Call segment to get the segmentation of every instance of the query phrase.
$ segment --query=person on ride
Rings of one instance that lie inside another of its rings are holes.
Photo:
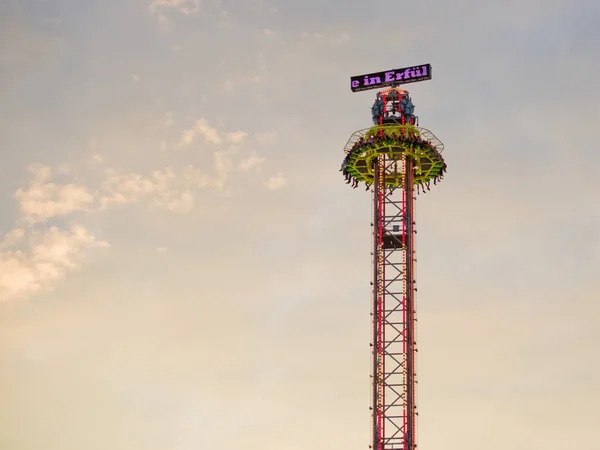
[[[350,153],[348,153],[345,157],[341,166],[340,172],[341,171],[345,172],[346,167],[348,163],[350,157]]]
[[[412,125],[412,120],[414,116],[414,105],[410,99],[407,92],[402,92],[402,98],[400,102],[400,107],[403,117],[404,115],[405,123],[411,123]]]
[[[380,123],[380,119],[383,114],[384,110],[384,104],[382,100],[379,95],[376,98],[374,103],[372,107],[372,113],[373,121],[374,125],[379,125]]]

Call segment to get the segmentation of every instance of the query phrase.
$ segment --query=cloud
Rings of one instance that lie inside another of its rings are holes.
[[[65,164],[51,166],[40,164],[31,164],[28,168],[31,178],[27,185],[16,190],[14,196],[18,203],[22,219],[29,224],[43,223],[54,217],[63,217],[77,212],[95,213],[120,204],[128,204],[143,201],[148,205],[177,213],[189,212],[194,208],[196,191],[203,188],[212,188],[228,195],[227,184],[233,171],[248,172],[263,165],[266,159],[255,152],[239,154],[239,147],[246,144],[249,134],[242,130],[227,131],[215,128],[204,118],[197,119],[191,128],[182,130],[177,142],[180,147],[187,147],[199,141],[216,147],[213,151],[197,155],[202,161],[202,171],[193,165],[174,167],[166,167],[145,173],[103,167],[104,158],[97,153],[92,153],[82,167],[75,167]],[[278,136],[273,132],[258,132],[251,135],[255,141],[261,143],[275,142]],[[98,179],[95,185],[85,185],[73,181],[73,176],[81,170],[87,170],[85,180]],[[275,176],[264,184],[269,189],[279,189],[286,181],[279,176]],[[173,112],[169,111],[163,115],[164,124],[169,127],[175,124]],[[158,142],[164,152],[168,146],[166,140]]]
[[[15,228],[5,234],[3,239],[0,243],[0,248],[3,249],[13,246],[21,242],[22,239],[25,235],[25,230],[22,228]]]
[[[254,152],[251,156],[241,161],[238,165],[239,170],[245,172],[258,167],[264,163],[265,159],[264,157],[260,157]]]
[[[180,146],[188,146],[192,144],[197,137],[203,137],[205,142],[216,144],[221,144],[222,140],[219,131],[215,128],[211,127],[205,119],[199,119],[192,128],[183,131],[180,140]]]
[[[170,168],[164,168],[166,169],[154,171],[148,178],[138,173],[118,173],[113,170],[109,171],[106,178],[102,184],[102,190],[103,194],[100,200],[101,207],[103,209],[112,204],[120,204],[136,202],[147,196],[154,196],[154,202],[163,205],[167,205],[179,196],[172,191],[173,184],[178,180],[175,174]]]
[[[222,197],[234,192],[228,184],[239,181],[231,178],[235,170],[241,175],[261,167],[267,159],[255,151],[242,154],[239,147],[246,144],[249,134],[243,130],[227,131],[214,128],[203,118],[196,121],[191,128],[182,132],[180,139],[182,144],[189,145],[199,140],[215,146],[214,150],[200,155],[204,160],[200,167],[190,164],[177,167],[166,167],[148,172],[133,171],[103,167],[103,156],[96,153],[86,155],[81,166],[62,164],[53,165],[31,164],[28,168],[30,179],[25,185],[17,189],[14,195],[21,215],[18,225],[0,239],[0,302],[51,289],[70,272],[80,265],[88,248],[109,247],[109,243],[97,239],[86,231],[85,216],[78,215],[77,224],[65,229],[54,227],[42,229],[40,225],[55,217],[67,217],[76,213],[97,214],[120,205],[141,203],[147,207],[182,214],[192,212],[197,202],[197,190],[209,188],[219,192]],[[286,181],[282,173],[277,173],[264,182],[265,188],[273,190],[280,189]],[[272,142],[277,138],[275,133],[253,133],[254,142]],[[164,115],[165,125],[174,125],[173,115],[169,112]],[[79,183],[80,171],[84,171],[86,185]],[[158,253],[166,252],[167,247],[156,247]],[[87,184],[91,180],[96,180],[94,184]]]
[[[195,190],[210,187],[223,191],[234,169],[246,172],[263,164],[266,159],[254,153],[242,160],[237,155],[238,151],[236,147],[220,149],[212,153],[212,171],[201,170],[193,165],[177,168],[166,167],[152,171],[148,175],[133,171],[126,172],[110,168],[104,171],[102,179],[93,191],[89,187],[72,183],[60,184],[52,180],[52,176],[61,172],[61,170],[39,165],[29,166],[32,177],[29,185],[16,191],[14,198],[18,201],[22,220],[31,225],[45,222],[53,217],[66,216],[78,212],[92,213],[102,211],[117,205],[128,204],[144,201],[149,205],[164,209],[175,213],[186,213],[191,211],[195,204]],[[242,142],[248,134],[241,131],[224,133],[230,143],[238,144]],[[198,127],[211,142],[222,142],[221,138],[208,127]],[[103,160],[99,155],[93,155],[90,167],[94,167]],[[268,182],[268,186],[277,186],[281,182],[276,179]],[[66,173],[67,168],[63,168],[62,172]]]
[[[167,210],[174,213],[188,213],[193,209],[195,200],[194,194],[190,190],[186,190],[176,194],[171,193],[161,196],[153,202],[154,204]]]
[[[66,215],[78,211],[85,210],[93,203],[94,199],[93,195],[83,186],[73,184],[59,185],[52,183],[44,183],[36,181],[37,177],[42,176],[49,176],[43,172],[38,172],[33,183],[26,189],[17,189],[15,197],[19,203],[21,211],[25,218],[32,222],[42,222],[52,217]]]
[[[226,134],[228,142],[229,141],[235,143],[240,143],[249,135],[245,132],[241,131],[237,131],[233,132],[229,132]]]
[[[270,37],[275,35],[276,34],[275,31],[274,31],[270,29],[264,29],[263,32],[264,35]]]
[[[90,158],[90,164],[99,164],[99,163],[103,162],[103,158],[101,155],[97,154],[93,154]]]
[[[210,127],[204,119],[201,119],[196,122],[196,129],[199,134],[204,138],[205,142],[211,142],[209,143],[220,144],[222,139],[219,136],[218,131],[214,128]]]
[[[191,165],[177,172],[169,167],[154,171],[148,177],[136,172],[121,173],[111,170],[102,185],[101,190],[102,194],[99,200],[100,209],[106,209],[113,205],[134,203],[146,200],[150,205],[165,209],[174,213],[186,213],[191,211],[195,204],[195,191],[202,188],[211,187],[219,190],[223,189],[234,167],[232,152],[223,150],[213,153],[214,174],[209,174]]]
[[[286,184],[286,180],[283,174],[281,173],[277,173],[276,175],[272,176],[265,182],[265,186],[269,189],[272,190],[276,190],[281,188]]]
[[[204,119],[198,119],[193,127],[182,131],[179,142],[179,145],[184,147],[192,144],[199,138],[203,138],[203,142],[217,145],[223,144],[224,140],[236,144],[242,143],[249,134],[241,130],[231,131],[220,131],[213,127]]]
[[[320,33],[311,33],[304,31],[301,35],[303,38],[323,43],[334,45],[344,44],[350,41],[350,37],[347,33],[343,32],[336,35],[327,35]]]
[[[55,227],[42,231],[32,231],[27,234],[23,228],[17,228],[6,234],[0,244],[0,303],[22,298],[26,295],[41,291],[51,290],[55,283],[61,279],[70,271],[75,270],[85,257],[86,251],[91,249],[109,247],[107,242],[99,241],[80,225],[74,225],[67,231],[62,231]],[[18,244],[28,247],[24,250],[5,250]]]
[[[181,13],[186,15],[190,15],[195,13],[199,11],[200,7],[200,0],[154,0],[149,8],[152,13],[156,13],[160,14],[158,11],[165,8],[171,8],[175,9]]]
[[[232,156],[231,152],[225,151],[214,152],[213,157],[214,165],[216,174],[212,184],[214,186],[218,189],[222,189],[225,185],[225,183],[233,169],[233,165]]]
[[[140,81],[140,76],[136,74],[132,74],[131,79],[132,77],[132,81],[136,82],[136,83]]]
[[[28,188],[16,190],[15,198],[18,200],[22,216],[27,222],[32,224],[44,222],[53,217],[63,216],[80,211],[91,212],[105,209],[112,205],[138,202],[145,198],[153,205],[176,213],[189,212],[194,206],[194,195],[192,190],[209,185],[211,177],[189,166],[179,173],[168,167],[153,171],[148,177],[135,172],[120,173],[111,168],[107,170],[98,190],[93,194],[84,186],[72,184],[56,184],[52,182],[38,183],[39,178],[49,176],[51,169],[44,167],[33,174],[33,182]],[[221,164],[217,169],[218,179],[223,179],[224,170]],[[221,181],[212,184],[222,185]]]

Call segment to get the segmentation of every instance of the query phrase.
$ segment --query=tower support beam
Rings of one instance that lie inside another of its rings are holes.
[[[373,163],[374,180],[373,187],[373,306],[372,379],[373,383],[372,414],[373,423],[372,448],[376,450],[412,450],[416,449],[415,340],[415,318],[414,295],[415,290],[414,253],[414,164],[404,153],[395,158],[381,153]],[[385,182],[391,178],[403,180],[398,187]]]

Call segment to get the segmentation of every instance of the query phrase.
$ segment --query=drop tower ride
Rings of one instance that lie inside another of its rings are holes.
[[[400,85],[431,79],[431,66],[427,64],[389,71],[351,77],[351,91],[356,92],[380,88],[372,108],[373,126],[353,133],[344,149],[346,154],[342,167],[346,180],[355,187],[364,182],[373,195],[372,242],[373,271],[372,286],[372,436],[370,448],[377,450],[413,450],[417,449],[416,358],[416,312],[415,301],[416,285],[415,212],[416,194],[427,191],[441,180],[446,170],[446,165],[442,156],[443,144],[429,130],[419,127],[413,104],[408,91],[400,89]]]

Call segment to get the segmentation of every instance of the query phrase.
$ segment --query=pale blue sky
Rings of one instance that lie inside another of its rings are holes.
[[[243,1],[141,0],[110,1],[6,0],[0,4],[0,332],[0,450],[192,450],[220,446],[283,450],[368,447],[369,435],[370,202],[364,189],[350,190],[338,171],[349,134],[370,124],[371,93],[350,93],[349,76],[423,63],[433,64],[433,80],[409,86],[422,125],[444,141],[448,173],[443,182],[418,200],[419,444],[422,449],[598,450],[600,397],[597,318],[600,314],[600,181],[596,131],[600,98],[600,4],[592,1],[541,0],[392,2]]]

